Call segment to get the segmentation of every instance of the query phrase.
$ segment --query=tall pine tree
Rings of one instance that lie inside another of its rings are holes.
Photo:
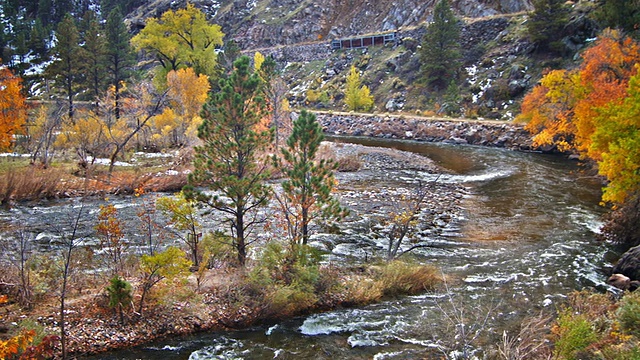
[[[303,110],[298,118],[294,121],[292,133],[287,141],[287,147],[282,149],[282,159],[274,158],[275,166],[287,177],[282,183],[284,198],[278,198],[285,215],[290,238],[293,244],[307,244],[309,237],[309,226],[312,220],[319,218],[326,219],[342,219],[347,212],[331,194],[335,181],[333,172],[337,166],[334,162],[316,158],[317,152],[324,137],[321,126],[317,121],[315,115]]]
[[[220,80],[218,92],[212,94],[203,111],[203,122],[198,130],[198,136],[204,144],[195,148],[194,169],[188,180],[191,185],[202,184],[213,190],[214,196],[195,191],[190,185],[186,190],[188,196],[226,215],[232,232],[233,246],[237,252],[239,266],[244,266],[247,254],[247,248],[251,242],[249,238],[251,231],[262,219],[257,218],[256,209],[265,205],[269,194],[268,188],[264,183],[267,177],[266,162],[260,160],[259,155],[271,142],[271,132],[257,130],[257,126],[263,118],[268,115],[262,89],[262,82],[259,76],[251,71],[250,58],[243,56],[234,62],[234,70],[229,77]]]
[[[114,87],[115,110],[115,118],[119,120],[121,113],[121,92],[123,84],[131,75],[131,68],[134,58],[130,43],[130,36],[126,27],[123,21],[123,17],[119,7],[117,7],[109,14],[106,23],[107,52],[106,50],[108,80],[109,84]]]
[[[459,69],[461,56],[459,43],[460,41],[460,22],[455,16],[451,8],[448,0],[441,0],[435,5],[433,16],[433,22],[428,25],[426,33],[423,39],[421,52],[420,53],[422,65],[421,69],[426,83],[437,90],[445,90],[452,78],[455,78]]]
[[[561,40],[564,35],[563,29],[567,23],[568,10],[565,6],[565,0],[533,0],[534,11],[530,15],[529,19],[526,25],[530,40],[536,45],[538,51],[548,51],[556,53],[561,53],[566,49]]]
[[[71,16],[68,14],[58,26],[56,32],[56,36],[57,42],[53,49],[54,56],[57,60],[50,64],[47,68],[48,76],[54,79],[55,86],[61,90],[66,98],[68,106],[68,117],[73,120],[74,110],[74,100],[78,90],[78,85],[82,80],[82,50],[80,46],[80,37],[75,22]]]
[[[104,89],[105,79],[105,65],[107,48],[103,30],[94,12],[90,11],[85,13],[83,20],[83,32],[82,36],[83,40],[84,69],[85,73],[84,82],[84,87],[88,90],[91,100],[95,102],[95,107],[98,108],[98,101]]]

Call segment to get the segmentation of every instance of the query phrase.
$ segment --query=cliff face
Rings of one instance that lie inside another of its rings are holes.
[[[430,19],[433,8],[437,0],[263,0],[190,0],[193,4],[202,9],[222,28],[228,39],[235,39],[243,49],[257,48],[344,37],[353,35],[392,30],[414,26]],[[531,0],[452,0],[452,6],[460,17],[474,18],[531,10]],[[135,26],[143,26],[145,18],[156,16],[171,8],[175,9],[184,6],[184,0],[156,0],[142,7],[129,16]]]

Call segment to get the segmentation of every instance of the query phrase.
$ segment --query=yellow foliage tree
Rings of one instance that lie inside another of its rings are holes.
[[[108,130],[105,125],[96,114],[91,112],[79,114],[75,122],[68,119],[64,120],[59,134],[55,143],[56,147],[65,149],[70,148],[74,148],[79,159],[81,167],[86,167],[94,162],[96,156],[103,155],[107,145],[107,139],[106,134]],[[93,158],[89,159],[90,155]]]
[[[209,24],[203,12],[198,9],[192,4],[188,3],[185,9],[166,11],[159,19],[151,18],[147,20],[145,28],[137,35],[132,38],[131,43],[138,50],[146,50],[156,54],[157,59],[161,63],[163,70],[159,73],[161,82],[165,80],[165,75],[170,71],[192,66],[198,74],[214,75],[216,70],[216,62],[217,56],[214,48],[223,44],[223,34],[219,25]]]
[[[591,152],[602,154],[602,159],[599,163],[599,173],[607,178],[609,182],[603,193],[603,200],[620,204],[625,202],[629,196],[640,190],[640,74],[634,76],[630,79],[626,97],[622,103],[613,102],[601,108],[593,110],[599,113],[593,120],[595,130],[592,137]]]
[[[169,107],[165,108],[162,114],[156,116],[152,119],[151,124],[154,142],[169,146],[180,146],[189,144],[196,138],[197,128],[203,120],[199,115],[202,108],[207,99],[210,88],[209,77],[203,74],[197,75],[193,68],[186,68],[175,71],[171,71],[167,74],[168,96]]]
[[[361,110],[368,111],[373,107],[374,101],[369,89],[366,85],[361,85],[360,75],[353,64],[347,77],[345,95],[345,103],[349,110],[357,111]]]
[[[0,67],[0,151],[11,150],[14,144],[14,136],[22,131],[27,117],[27,107],[24,96],[22,94],[22,79],[14,74],[11,70],[5,67]]]

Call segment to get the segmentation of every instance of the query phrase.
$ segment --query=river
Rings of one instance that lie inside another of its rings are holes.
[[[340,142],[354,142],[372,146],[391,147],[414,152],[431,158],[452,172],[439,180],[465,184],[469,193],[463,203],[467,210],[458,227],[432,240],[443,245],[423,250],[417,255],[421,261],[438,266],[447,277],[447,290],[407,297],[359,308],[342,309],[233,332],[214,332],[173,339],[165,339],[143,347],[99,355],[101,359],[389,359],[480,357],[494,351],[504,332],[511,336],[515,336],[523,319],[537,314],[543,309],[552,310],[559,306],[570,292],[586,288],[606,291],[604,268],[609,249],[595,239],[604,209],[598,205],[601,185],[597,179],[583,174],[576,163],[559,156],[508,151],[494,148],[361,138],[335,138]]]

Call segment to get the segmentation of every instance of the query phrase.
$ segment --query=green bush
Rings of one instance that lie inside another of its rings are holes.
[[[320,258],[319,251],[307,246],[296,246],[292,248],[286,248],[276,242],[271,242],[265,248],[262,254],[258,265],[249,273],[248,284],[250,293],[254,294],[262,299],[260,306],[267,317],[287,317],[305,311],[314,306],[319,301],[315,291],[320,279],[320,273],[318,265]]]
[[[559,359],[576,360],[582,359],[577,355],[591,344],[597,341],[597,335],[586,316],[582,314],[574,314],[569,310],[565,310],[559,316],[554,332],[557,336],[555,343],[554,355]]]
[[[625,295],[620,303],[620,306],[617,314],[622,330],[629,334],[640,337],[640,293],[636,292]]]

